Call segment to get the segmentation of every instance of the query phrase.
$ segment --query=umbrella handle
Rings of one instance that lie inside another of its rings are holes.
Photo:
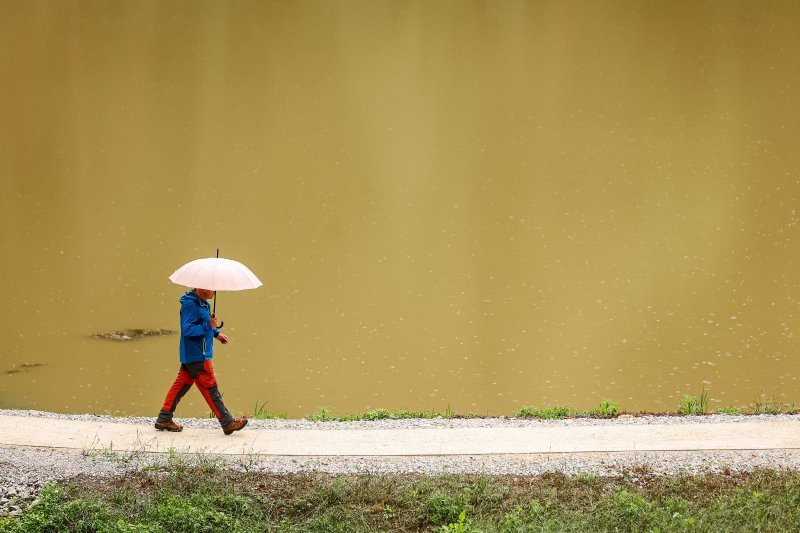
[[[222,328],[224,325],[224,321],[222,321],[217,327],[217,329],[222,329]],[[212,312],[211,316],[212,318],[216,316]]]

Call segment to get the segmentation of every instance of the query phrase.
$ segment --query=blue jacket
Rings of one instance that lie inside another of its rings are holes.
[[[213,353],[213,339],[219,334],[219,330],[210,326],[210,307],[208,302],[199,297],[192,291],[188,291],[180,298],[181,306],[180,312],[181,322],[181,333],[179,353],[181,363],[201,362],[212,359]]]

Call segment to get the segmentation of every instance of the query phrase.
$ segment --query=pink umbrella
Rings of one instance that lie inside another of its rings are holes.
[[[210,290],[234,291],[254,289],[262,285],[261,281],[245,266],[241,263],[233,260],[222,258],[205,258],[192,261],[177,269],[169,278],[173,283],[192,288],[200,288]]]
[[[263,284],[248,268],[238,261],[217,257],[198,259],[190,262],[177,269],[169,278],[173,283],[191,288],[200,288],[215,291],[212,315],[214,317],[216,302],[216,291],[234,291],[254,289]]]

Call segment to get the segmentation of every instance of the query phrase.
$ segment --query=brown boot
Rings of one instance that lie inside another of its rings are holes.
[[[182,431],[183,427],[181,425],[177,424],[172,421],[166,422],[156,422],[154,427],[158,430],[165,430],[173,432],[178,432]]]
[[[233,420],[229,425],[223,427],[223,431],[225,435],[229,435],[236,431],[240,430],[246,426],[248,422],[248,418],[238,418]]]

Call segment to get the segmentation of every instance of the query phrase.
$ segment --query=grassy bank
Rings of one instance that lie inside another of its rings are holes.
[[[684,395],[673,412],[625,412],[614,400],[602,400],[595,409],[582,410],[569,406],[536,407],[527,405],[513,412],[512,416],[519,418],[558,419],[581,417],[598,418],[612,418],[623,415],[695,416],[709,414],[744,415],[779,414],[798,414],[800,410],[793,402],[789,404],[762,397],[745,407],[720,407],[712,411],[709,406],[708,393],[703,390],[699,396]],[[449,405],[444,411],[399,409],[393,410],[381,408],[354,414],[335,414],[329,408],[323,407],[304,417],[309,420],[321,422],[336,421],[369,421],[389,419],[476,418],[486,418],[474,413],[456,413]],[[288,414],[272,412],[266,409],[267,402],[261,404],[257,402],[253,412],[246,415],[255,419],[288,419]]]
[[[414,476],[382,476],[276,475],[234,472],[215,468],[174,467],[166,470],[143,472],[109,482],[80,478],[63,487],[50,486],[41,494],[39,503],[19,517],[0,522],[0,531],[17,532],[50,531],[135,531],[139,532],[226,531],[339,531],[346,532],[405,531],[583,531],[787,531],[800,529],[800,473],[764,471],[743,475],[713,475],[661,478],[634,471],[615,479],[550,475],[536,477]]]

